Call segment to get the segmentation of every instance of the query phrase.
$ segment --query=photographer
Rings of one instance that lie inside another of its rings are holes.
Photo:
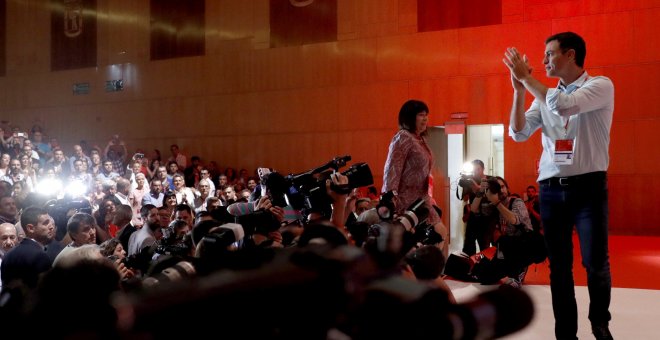
[[[241,225],[245,229],[249,231],[246,237],[249,241],[248,244],[256,246],[263,246],[282,247],[282,236],[279,231],[279,226],[284,220],[284,208],[272,204],[269,196],[261,196],[258,201],[244,202],[237,202],[230,205],[227,209],[228,213],[236,218],[237,223]]]
[[[491,205],[496,208],[498,218],[497,231],[499,234],[496,240],[498,247],[494,262],[500,262],[497,265],[502,267],[502,273],[509,278],[504,282],[516,288],[521,288],[528,266],[524,264],[525,260],[518,249],[514,249],[510,252],[504,249],[502,242],[507,238],[509,239],[519,237],[527,231],[532,231],[533,229],[526,207],[522,199],[509,196],[509,192],[508,183],[500,176],[488,180],[485,194]]]
[[[122,280],[127,279],[133,278],[136,274],[136,269],[129,268],[125,266],[126,252],[123,247],[123,246],[118,238],[112,238],[105,241],[98,246],[102,255],[112,261],[119,273]]]
[[[475,241],[478,243],[480,252],[489,247],[492,241],[492,236],[496,222],[496,218],[494,208],[485,195],[485,191],[488,185],[487,182],[491,177],[484,174],[484,163],[477,159],[472,161],[473,169],[472,175],[462,182],[465,193],[469,194],[470,211],[467,219],[463,249],[463,254],[472,255],[476,253]]]

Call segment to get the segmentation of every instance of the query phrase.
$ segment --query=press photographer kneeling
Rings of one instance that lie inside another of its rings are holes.
[[[529,264],[542,262],[545,258],[545,248],[542,236],[533,231],[532,224],[524,203],[520,198],[510,197],[507,181],[500,177],[495,177],[487,180],[487,187],[484,194],[497,214],[497,224],[493,237],[496,247],[495,254],[491,260],[482,252],[471,258],[476,262],[468,273],[453,272],[452,266],[446,273],[452,276],[461,277],[465,274],[484,284],[493,284],[506,277],[504,283],[517,288],[521,287]]]

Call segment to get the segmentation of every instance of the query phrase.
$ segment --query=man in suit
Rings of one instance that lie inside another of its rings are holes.
[[[128,246],[128,256],[138,254],[143,248],[151,246],[155,244],[157,240],[155,233],[157,229],[160,229],[160,225],[158,219],[158,209],[152,205],[147,205],[142,207],[141,214],[145,221],[143,227],[130,235]]]
[[[55,222],[45,209],[33,206],[26,209],[21,216],[21,224],[26,233],[26,237],[21,243],[6,254],[0,269],[3,286],[7,287],[16,283],[21,282],[28,287],[32,288],[36,287],[40,274],[48,270],[51,266],[53,261],[46,253],[48,244],[54,239],[55,233]]]

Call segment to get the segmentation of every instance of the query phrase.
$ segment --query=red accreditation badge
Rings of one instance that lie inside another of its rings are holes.
[[[569,165],[573,163],[574,149],[573,150],[574,145],[574,141],[571,139],[559,139],[561,140],[556,140],[555,145],[555,151],[553,160],[555,164],[562,165]]]

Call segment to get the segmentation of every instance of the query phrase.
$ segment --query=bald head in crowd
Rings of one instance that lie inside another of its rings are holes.
[[[2,223],[0,226],[0,254],[4,255],[11,249],[18,244],[18,237],[16,228],[13,224],[7,223]]]

